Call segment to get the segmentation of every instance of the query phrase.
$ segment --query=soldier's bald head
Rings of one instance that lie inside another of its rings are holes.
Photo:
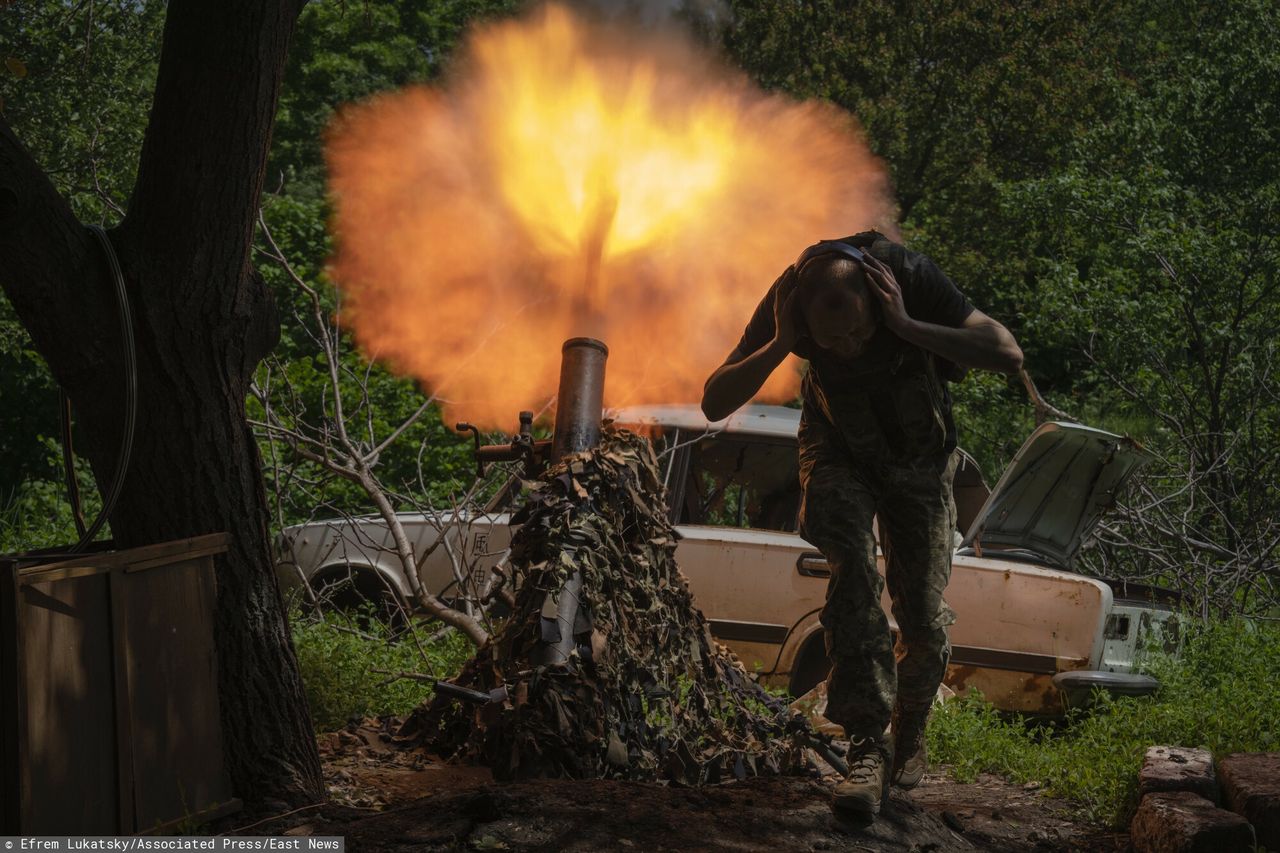
[[[846,356],[856,354],[875,331],[876,321],[869,284],[860,264],[852,259],[838,254],[818,257],[806,264],[800,274],[799,286],[803,295],[801,306],[810,337],[818,346]]]

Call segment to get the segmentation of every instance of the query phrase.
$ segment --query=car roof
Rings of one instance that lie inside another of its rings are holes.
[[[655,425],[692,432],[725,432],[733,434],[795,439],[800,419],[800,410],[776,405],[751,404],[743,407],[727,418],[716,422],[708,421],[698,405],[691,404],[629,406],[610,410],[609,415],[619,425]]]

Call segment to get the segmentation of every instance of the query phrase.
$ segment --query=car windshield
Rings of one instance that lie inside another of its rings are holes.
[[[677,523],[763,529],[788,532],[796,532],[800,500],[797,452],[794,443],[740,436],[721,436],[703,437],[689,447],[689,463]]]

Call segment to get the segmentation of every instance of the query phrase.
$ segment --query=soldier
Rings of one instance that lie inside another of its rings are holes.
[[[925,773],[924,725],[951,653],[945,628],[955,619],[942,597],[950,574],[955,511],[952,493],[956,439],[946,381],[964,375],[961,366],[1015,373],[1021,368],[1022,352],[1007,328],[974,307],[932,261],[872,231],[811,246],[776,280],[756,310],[735,349],[707,381],[701,408],[709,420],[721,420],[747,402],[789,352],[809,361],[802,385],[803,410],[799,430],[800,476],[803,493],[800,533],[824,554],[832,570],[821,620],[829,660],[827,717],[842,726],[851,741],[848,776],[834,789],[834,806],[870,816],[877,814],[890,781],[910,789]],[[886,579],[899,632],[896,654],[880,598]],[[877,520],[886,566],[885,580],[877,573],[873,519]],[[892,744],[884,734],[892,720]]]

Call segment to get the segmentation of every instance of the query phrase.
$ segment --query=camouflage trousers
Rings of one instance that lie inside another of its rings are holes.
[[[897,701],[908,714],[928,709],[945,674],[950,652],[946,629],[955,619],[943,596],[950,575],[956,517],[951,485],[958,457],[954,452],[914,464],[856,464],[838,443],[803,448],[801,455],[802,508],[800,533],[823,553],[832,571],[820,620],[832,669],[827,681],[827,718],[841,725],[851,737],[882,737]],[[895,649],[881,599],[886,580],[899,633]],[[885,578],[878,573],[873,518],[878,526],[885,562]]]

